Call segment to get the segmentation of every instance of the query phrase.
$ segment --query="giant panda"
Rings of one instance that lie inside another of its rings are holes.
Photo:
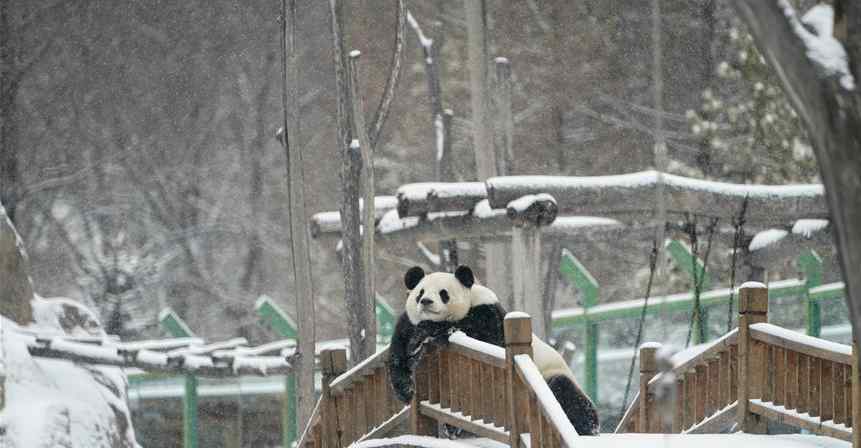
[[[449,335],[455,331],[462,331],[470,337],[499,346],[504,346],[503,320],[506,313],[494,292],[476,283],[472,270],[466,266],[459,266],[454,273],[436,272],[426,275],[421,267],[413,267],[406,272],[404,280],[408,293],[404,311],[397,323],[392,337],[388,367],[392,386],[397,397],[404,402],[409,402],[413,394],[413,372],[428,344],[445,344]],[[597,435],[599,426],[598,416],[594,404],[578,385],[572,371],[559,353],[545,342],[533,335],[532,344],[534,362],[578,433],[582,435]]]

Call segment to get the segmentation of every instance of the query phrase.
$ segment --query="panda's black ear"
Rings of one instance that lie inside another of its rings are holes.
[[[454,274],[457,279],[461,284],[467,288],[471,288],[475,281],[473,272],[468,266],[462,265],[457,267]]]
[[[425,274],[422,268],[418,266],[416,266],[409,269],[406,273],[404,279],[404,283],[408,290],[411,290],[416,287],[420,281],[424,278]]]

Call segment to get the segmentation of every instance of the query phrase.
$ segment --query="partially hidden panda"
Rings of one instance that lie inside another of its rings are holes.
[[[446,344],[448,335],[459,330],[473,338],[499,346],[504,346],[503,322],[506,313],[494,292],[476,283],[473,272],[466,266],[459,266],[454,273],[438,272],[427,274],[419,267],[410,268],[404,277],[405,286],[409,290],[404,312],[399,318],[392,337],[390,357],[388,365],[391,384],[397,397],[404,402],[410,401],[413,395],[413,372],[428,344]],[[573,373],[561,355],[550,345],[533,335],[532,341],[533,359],[539,370],[579,435],[597,435],[599,427],[598,415],[593,403],[578,385]]]

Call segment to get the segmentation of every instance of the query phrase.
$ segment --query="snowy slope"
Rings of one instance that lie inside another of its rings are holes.
[[[89,335],[104,335],[90,311],[71,300],[65,299],[46,300],[36,297],[33,301],[35,323],[23,328],[0,316],[0,363],[5,373],[5,408],[0,411],[0,446],[7,448],[25,448],[58,447],[79,448],[137,447],[126,402],[127,381],[124,373],[118,368],[84,366],[65,361],[31,357],[26,347],[32,332],[56,334]]]

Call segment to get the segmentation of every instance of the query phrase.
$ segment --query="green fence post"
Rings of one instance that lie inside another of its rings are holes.
[[[583,294],[583,307],[587,318],[585,328],[586,332],[585,343],[585,386],[586,392],[594,402],[598,403],[598,382],[597,361],[599,330],[598,323],[588,319],[589,308],[598,304],[599,284],[589,272],[569,250],[563,248],[559,267],[561,274]]]
[[[267,295],[261,295],[255,305],[255,310],[263,321],[267,325],[282,338],[297,340],[298,348],[298,332],[296,323]],[[297,418],[296,387],[296,378],[294,372],[286,374],[285,391],[286,396],[282,410],[282,439],[284,447],[290,447],[298,439]]]
[[[396,322],[396,318],[394,310],[383,297],[377,294],[376,299],[375,311],[378,327],[378,338],[387,344],[393,333]]]
[[[692,284],[697,279],[701,279],[700,296],[702,299],[702,294],[710,289],[711,285],[711,279],[709,274],[706,270],[704,263],[699,257],[695,259],[689,247],[678,240],[671,240],[666,247],[668,252],[678,266],[691,277],[692,285],[692,291],[696,291],[696,285]],[[701,303],[700,308],[697,312],[701,319],[694,319],[692,331],[692,341],[693,345],[705,342],[709,339],[707,320],[708,314]],[[704,338],[700,341],[700,326],[702,326]]]
[[[197,378],[193,375],[187,374],[184,378],[183,417],[183,448],[197,448],[198,444]],[[184,321],[170,308],[164,308],[159,315],[160,326],[173,337],[194,337],[193,333]]]
[[[805,280],[805,297],[807,306],[806,315],[806,326],[807,334],[818,338],[821,334],[821,306],[819,302],[812,299],[810,290],[822,284],[823,280],[823,262],[816,252],[808,248],[802,252],[798,259],[798,265],[804,276]]]

